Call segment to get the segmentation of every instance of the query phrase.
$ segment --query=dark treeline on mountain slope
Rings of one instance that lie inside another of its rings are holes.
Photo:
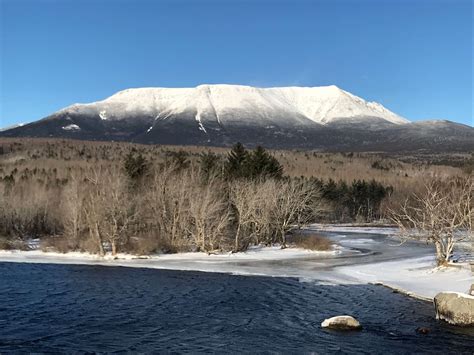
[[[381,200],[392,190],[374,181],[355,181],[349,185],[343,182],[326,181],[316,178],[291,178],[285,175],[282,166],[274,156],[261,147],[249,151],[237,143],[226,156],[203,151],[195,161],[185,151],[168,151],[164,159],[158,162],[144,156],[141,151],[133,148],[120,160],[107,161],[95,160],[72,165],[60,164],[49,170],[35,168],[12,171],[3,177],[0,187],[0,247],[4,248],[20,246],[24,240],[41,237],[45,248],[51,247],[60,251],[79,250],[102,254],[110,248],[112,253],[123,252],[137,253],[228,250],[239,251],[255,244],[287,244],[286,235],[295,227],[320,220],[367,221],[378,218]]]

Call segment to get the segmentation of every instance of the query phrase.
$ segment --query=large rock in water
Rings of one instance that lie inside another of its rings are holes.
[[[441,292],[436,295],[434,299],[434,303],[436,314],[436,318],[444,320],[451,324],[463,326],[474,326],[474,296],[455,292]]]
[[[337,316],[330,318],[324,320],[321,324],[322,327],[325,328],[340,330],[358,330],[362,328],[359,322],[354,318],[351,316],[343,315],[341,316]]]

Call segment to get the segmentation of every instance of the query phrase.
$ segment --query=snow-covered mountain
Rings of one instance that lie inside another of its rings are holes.
[[[0,136],[12,136],[63,137],[94,140],[119,140],[146,143],[207,145],[229,145],[239,141],[249,145],[261,144],[268,147],[345,150],[385,150],[416,149],[446,149],[456,143],[464,150],[466,146],[474,145],[474,135],[472,127],[455,124],[451,122],[440,124],[436,123],[414,124],[377,103],[367,101],[335,86],[315,87],[290,87],[260,88],[237,85],[201,85],[194,88],[138,88],[121,91],[101,101],[85,104],[73,104],[43,119],[24,126],[0,132]]]
[[[364,119],[369,121],[374,118],[378,118],[394,124],[401,124],[409,122],[375,102],[368,102],[335,86],[317,87],[292,87],[260,88],[237,85],[201,85],[194,88],[140,88],[121,91],[102,101],[86,104],[76,104],[59,111],[63,113],[85,113],[99,116],[102,120],[113,119],[125,119],[138,116],[152,116],[157,120],[190,112],[195,112],[195,119],[199,123],[202,117],[213,116],[218,122],[233,121],[257,124],[270,121],[284,125],[303,124],[308,120],[321,124],[327,124],[341,120],[352,120],[357,121]],[[201,121],[200,128],[206,130]]]

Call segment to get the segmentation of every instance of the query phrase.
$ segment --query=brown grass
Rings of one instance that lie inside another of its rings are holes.
[[[29,250],[28,246],[24,241],[17,239],[9,239],[5,237],[0,237],[0,250]]]
[[[8,250],[12,249],[12,245],[10,241],[5,238],[1,237],[0,238],[0,250]]]
[[[40,244],[40,249],[45,252],[53,252],[66,253],[69,251],[76,249],[76,245],[65,236],[49,236],[41,238]]]
[[[316,234],[295,234],[288,237],[289,244],[299,248],[316,251],[328,251],[332,250],[333,243],[326,237]]]

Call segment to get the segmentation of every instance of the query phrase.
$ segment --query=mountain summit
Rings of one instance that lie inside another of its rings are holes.
[[[376,117],[395,124],[401,124],[409,122],[377,103],[373,102],[368,102],[335,86],[317,87],[292,87],[258,88],[248,86],[232,85],[201,85],[194,88],[141,88],[124,90],[102,101],[86,104],[75,104],[59,112],[74,113],[87,111],[100,116],[103,119],[126,119],[132,116],[142,116],[147,115],[154,116],[156,120],[163,119],[170,116],[194,112],[196,121],[200,122],[201,117],[211,117],[222,122],[226,120],[251,121],[256,124],[261,120],[277,121],[280,117],[280,124],[294,124],[290,120],[296,118],[300,121],[308,120],[322,124],[327,124],[341,119],[351,119]]]
[[[442,125],[434,123],[414,124],[377,103],[367,101],[335,86],[313,87],[286,87],[264,88],[236,85],[200,85],[193,88],[138,88],[121,91],[104,100],[86,104],[73,104],[39,121],[1,132],[0,136],[63,137],[94,140],[119,140],[146,143],[211,145],[228,145],[238,141],[251,145],[261,144],[272,148],[291,148],[349,150],[454,149],[453,142],[458,139],[463,151],[466,144],[474,144],[473,128],[449,122]],[[405,137],[411,137],[407,143]]]

